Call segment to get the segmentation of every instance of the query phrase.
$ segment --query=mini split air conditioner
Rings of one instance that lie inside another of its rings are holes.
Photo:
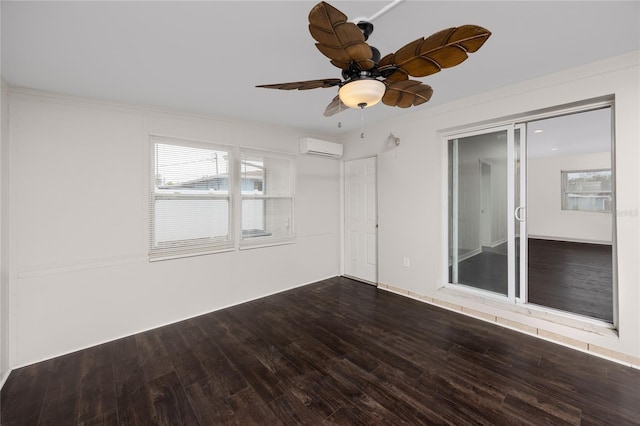
[[[304,154],[321,156],[333,158],[340,158],[343,153],[343,148],[342,144],[326,141],[310,138],[302,138],[300,141],[300,153]]]

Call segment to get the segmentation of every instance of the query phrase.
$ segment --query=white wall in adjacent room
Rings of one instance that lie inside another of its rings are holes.
[[[12,286],[18,291],[11,305],[16,314],[16,366],[27,364],[311,282],[337,275],[339,270],[339,161],[300,155],[297,161],[296,222],[297,242],[290,244],[155,262],[148,261],[150,133],[297,154],[299,138],[307,135],[298,130],[114,105],[35,92],[15,90],[11,92],[11,158]]]
[[[561,171],[568,170],[611,169],[611,152],[606,152],[589,154],[529,159],[527,163],[527,229],[530,236],[552,239],[610,244],[612,240],[612,217],[610,213],[605,213],[563,210],[561,205],[562,193],[562,186]]]

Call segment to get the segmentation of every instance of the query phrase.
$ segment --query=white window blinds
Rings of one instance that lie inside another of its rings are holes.
[[[198,254],[233,248],[234,244],[233,202],[234,184],[232,169],[232,153],[231,148],[164,137],[152,136],[152,187],[150,205],[150,259],[156,259]]]
[[[294,238],[294,225],[293,221],[294,203],[294,187],[295,165],[294,157],[244,149],[241,149],[240,162],[240,185],[241,189],[242,231],[241,246],[272,243],[290,240]]]

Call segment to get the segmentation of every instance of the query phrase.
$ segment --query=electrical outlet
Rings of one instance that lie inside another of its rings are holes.
[[[403,260],[403,266],[407,268],[410,267],[410,259],[408,257],[404,257]]]

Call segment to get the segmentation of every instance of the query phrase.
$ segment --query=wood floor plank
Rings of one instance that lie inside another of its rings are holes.
[[[143,369],[146,380],[149,381],[174,371],[174,367],[172,363],[171,359],[167,353],[162,341],[162,330],[156,329],[135,335],[136,345],[138,349],[138,359]]]
[[[148,384],[149,394],[155,413],[155,418],[159,424],[166,425],[174,425],[197,426],[199,423],[177,375],[174,371],[163,376],[158,377],[152,380]]]
[[[337,277],[139,334],[13,371],[0,394],[1,425],[125,425],[310,424],[369,425],[373,424],[594,425],[640,425],[640,371],[491,324],[344,278]]]
[[[104,413],[91,419],[85,420],[78,423],[79,426],[119,426],[118,414],[116,408],[114,410]]]
[[[12,371],[4,386],[0,392],[0,424],[5,425],[14,425],[21,424],[22,421],[27,424],[36,424],[38,420],[45,398],[48,386],[53,372],[54,360],[49,360]]]

